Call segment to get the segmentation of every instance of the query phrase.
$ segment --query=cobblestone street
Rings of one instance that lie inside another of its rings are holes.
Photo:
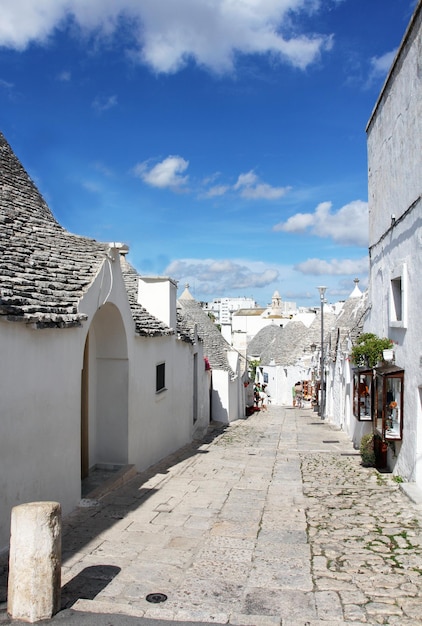
[[[391,476],[361,466],[360,456],[343,433],[322,422],[312,410],[274,407],[211,433],[207,441],[186,448],[98,501],[87,499],[79,509],[64,521],[62,606],[84,612],[118,614],[180,622],[207,622],[253,626],[340,626],[344,624],[392,624],[401,626],[422,624],[422,509],[411,501]],[[168,598],[159,604],[146,601],[147,594],[165,594]]]

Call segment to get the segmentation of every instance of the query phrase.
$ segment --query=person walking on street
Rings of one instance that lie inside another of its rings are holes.
[[[256,408],[259,408],[260,404],[260,400],[261,400],[260,396],[261,390],[261,386],[259,382],[256,382],[254,388],[254,404]]]
[[[267,386],[268,385],[264,384],[260,393],[261,406],[262,410],[267,410],[268,400],[267,390]]]
[[[301,381],[298,381],[295,385],[294,387],[295,391],[295,406],[298,407],[302,407],[303,405],[303,387]]]

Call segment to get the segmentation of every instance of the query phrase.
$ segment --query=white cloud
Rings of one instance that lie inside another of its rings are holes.
[[[105,97],[98,97],[93,101],[92,105],[94,109],[101,113],[110,109],[117,105],[117,96],[115,95]]]
[[[10,101],[14,101],[16,98],[18,94],[16,92],[14,83],[4,80],[0,78],[0,94],[2,94],[7,97]]]
[[[309,227],[313,225],[314,219],[311,214],[298,213],[291,217],[290,217],[284,225],[276,225],[273,230],[277,231],[282,230],[286,232],[304,232]]]
[[[59,81],[66,82],[70,82],[71,78],[71,74],[69,71],[63,70],[65,71],[60,72],[57,77]]]
[[[229,190],[231,188],[227,185],[218,185],[211,187],[207,192],[202,196],[209,198],[221,196],[225,195]]]
[[[247,173],[239,175],[237,182],[233,185],[223,184],[213,184],[207,189],[208,183],[214,183],[219,174],[214,174],[204,179],[197,187],[198,197],[207,199],[220,197],[232,192],[236,192],[242,197],[248,199],[260,199],[273,200],[282,197],[289,191],[290,187],[273,187],[268,184],[260,182],[258,177],[252,170]],[[179,188],[188,182],[188,176],[182,176],[189,166],[189,162],[179,156],[169,156],[161,162],[155,165],[151,165],[151,159],[138,164],[132,169],[135,175],[151,186],[163,188]]]
[[[0,79],[0,88],[5,88],[3,89],[9,90],[13,89],[14,85],[14,84],[9,82],[2,79]]]
[[[236,293],[240,290],[260,289],[274,283],[279,279],[279,270],[264,263],[257,263],[253,264],[243,261],[207,259],[180,259],[173,262],[165,269],[164,273],[178,280],[183,284],[188,283],[197,287],[201,294],[225,294]]]
[[[309,232],[311,234],[323,238],[331,238],[336,242],[345,245],[353,245],[367,247],[368,243],[368,207],[366,202],[356,200],[344,206],[336,212],[332,211],[332,202],[323,202],[317,206],[314,213],[298,213],[290,218],[285,222],[277,223],[273,228],[274,231],[279,231],[299,233]]]
[[[184,258],[172,261],[162,272],[178,281],[181,291],[188,282],[192,295],[198,300],[208,300],[216,297],[233,296],[244,296],[253,298],[262,305],[268,305],[276,289],[284,300],[293,301],[304,304],[317,305],[319,301],[317,285],[322,283],[328,286],[329,301],[333,302],[338,298],[343,299],[348,297],[354,288],[353,280],[357,275],[361,280],[360,287],[365,288],[369,267],[368,256],[358,259],[336,260],[310,259],[294,266],[241,259],[208,259]]]
[[[237,191],[239,191],[242,197],[250,199],[266,199],[271,200],[280,198],[288,192],[290,188],[288,187],[273,187],[269,184],[260,182],[257,176],[253,170],[252,170],[247,173],[240,174],[236,183],[233,188]]]
[[[103,163],[99,161],[93,163],[93,168],[100,173],[108,178],[110,178],[114,176],[114,174],[113,170]]]
[[[23,50],[31,43],[46,43],[70,18],[85,32],[110,36],[115,32],[124,17],[126,27],[130,27],[136,44],[131,56],[150,66],[154,71],[167,73],[178,72],[191,58],[199,65],[217,72],[233,71],[236,54],[269,54],[280,61],[304,69],[317,59],[322,51],[330,49],[332,42],[331,37],[310,32],[301,32],[299,19],[294,22],[293,17],[299,18],[301,12],[315,10],[319,3],[308,0],[202,0],[141,0],[89,0],[12,0],[0,0],[0,46]]]
[[[151,167],[149,160],[136,165],[133,171],[136,176],[140,178],[146,183],[154,187],[163,188],[179,188],[187,183],[189,176],[181,176],[185,172],[190,163],[181,157],[177,156],[169,156],[159,163]]]
[[[372,57],[370,60],[370,71],[367,85],[370,86],[374,81],[385,78],[392,64],[396,54],[397,48],[391,51],[384,54],[379,57]]]
[[[64,0],[40,0],[36,2],[32,2],[27,0],[15,0],[13,3],[8,0],[0,0],[0,13],[2,17],[0,21],[0,45],[23,51],[31,42],[45,43],[55,28],[59,26],[66,13],[66,4]]]
[[[86,181],[82,181],[82,187],[91,193],[96,194],[101,193],[102,191],[101,187],[99,186],[97,182],[92,181],[88,180],[84,180]]]
[[[327,260],[315,258],[304,261],[295,265],[294,269],[304,274],[316,276],[327,275],[367,275],[369,263],[368,257],[363,257],[357,260],[351,259],[335,259]]]

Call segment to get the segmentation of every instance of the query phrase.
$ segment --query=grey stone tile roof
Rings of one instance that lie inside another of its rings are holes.
[[[280,325],[267,325],[258,332],[251,340],[248,345],[247,351],[249,358],[259,358],[264,350],[266,350],[267,346],[271,344],[276,336],[279,334],[280,329]]]
[[[309,328],[300,322],[291,322],[283,327],[276,325],[269,325],[260,330],[248,345],[247,353],[250,358],[259,358],[262,365],[269,365],[271,361],[276,365],[287,366],[295,364],[304,353],[310,351],[310,347],[313,343],[320,347],[321,339],[321,312],[318,313]],[[345,343],[349,336],[353,342],[362,331],[363,324],[367,310],[367,293],[358,298],[348,298],[338,316],[324,308],[324,342],[331,357],[334,358],[339,341],[341,348],[346,348]]]
[[[349,298],[344,304],[343,308],[337,317],[335,325],[331,330],[330,335],[327,340],[330,347],[329,350],[331,356],[334,360],[336,354],[337,348],[345,349],[347,340],[350,338],[353,345],[357,338],[363,331],[364,322],[368,311],[368,295],[365,291],[359,298]]]
[[[224,338],[219,330],[198,302],[196,302],[186,289],[178,301],[179,313],[181,321],[186,332],[191,332],[196,325],[198,335],[203,342],[204,350],[204,354],[209,360],[212,369],[221,369],[229,372],[232,378],[235,374],[229,364],[227,356],[227,351],[232,349],[230,345]]]
[[[321,343],[321,311],[318,311],[312,323],[309,328],[309,333],[307,339],[309,346],[314,343],[319,347]],[[325,307],[323,316],[324,328],[323,327],[324,335],[324,344],[327,340],[327,338],[331,332],[333,328],[335,328],[337,316]]]
[[[39,327],[63,327],[79,325],[84,318],[78,311],[78,301],[101,267],[108,246],[89,239],[71,234],[59,225],[41,195],[0,132],[0,314],[9,320],[32,323]]]
[[[80,325],[87,317],[78,310],[79,302],[102,266],[109,247],[109,243],[100,243],[94,240],[69,233],[55,219],[46,203],[2,134],[0,132],[0,316],[9,321],[21,321],[39,328],[50,327],[63,328]],[[137,289],[136,272],[123,263],[123,274],[134,321],[136,332],[141,335],[161,335],[173,332],[164,324],[152,316],[137,303]]]
[[[272,325],[262,328],[250,343],[247,351],[249,356],[257,356],[258,349],[261,349],[259,356],[262,365],[268,365],[272,362],[276,365],[294,365],[303,351],[304,346],[307,342],[307,337],[309,333],[309,329],[301,322],[296,322],[292,321],[284,327],[276,325]]]

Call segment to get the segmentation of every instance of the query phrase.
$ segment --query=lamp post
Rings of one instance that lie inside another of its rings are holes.
[[[316,410],[317,402],[315,402],[316,398],[316,373],[317,369],[315,359],[316,343],[313,341],[310,347],[311,353],[311,393],[313,409],[314,411]]]
[[[321,324],[321,352],[320,357],[321,361],[320,368],[320,378],[321,384],[320,397],[319,416],[324,420],[325,398],[325,384],[324,361],[324,322],[323,318],[324,304],[325,293],[327,288],[324,286],[320,286],[316,288],[319,290],[320,298]]]

